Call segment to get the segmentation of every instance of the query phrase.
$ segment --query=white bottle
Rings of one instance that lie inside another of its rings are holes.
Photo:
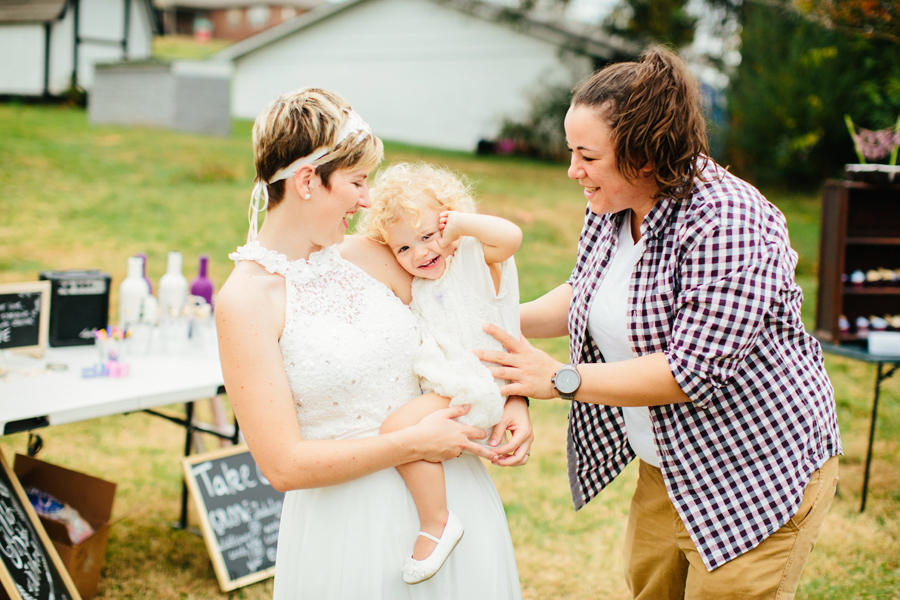
[[[168,252],[167,271],[160,279],[158,293],[159,312],[161,319],[167,319],[180,318],[187,300],[188,290],[188,282],[182,272],[182,256],[180,252]]]
[[[150,295],[149,287],[143,277],[143,259],[138,256],[128,257],[128,270],[127,275],[120,285],[119,290],[119,319],[120,327],[127,329],[139,321],[141,317],[141,311],[144,299]]]

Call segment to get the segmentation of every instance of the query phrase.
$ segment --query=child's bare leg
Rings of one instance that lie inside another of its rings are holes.
[[[420,522],[420,530],[440,538],[448,517],[444,474],[442,464],[421,460],[397,466],[397,470],[404,480],[415,502]],[[428,394],[414,399],[396,411],[385,420],[381,428],[382,433],[397,431],[416,424],[427,415],[449,406],[449,399],[435,394]],[[435,542],[423,536],[418,536],[412,555],[415,560],[422,560],[430,555],[436,546]]]

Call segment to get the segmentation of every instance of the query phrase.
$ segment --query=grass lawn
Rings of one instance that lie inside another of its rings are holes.
[[[117,287],[125,276],[127,256],[146,251],[150,278],[157,282],[164,272],[168,250],[182,251],[187,277],[195,275],[198,255],[209,254],[212,279],[221,286],[232,267],[226,255],[245,240],[247,207],[253,177],[249,122],[236,122],[230,138],[216,138],[161,130],[88,125],[85,112],[73,108],[8,104],[0,106],[0,282],[34,281],[41,269],[97,268],[113,275],[112,310],[117,306]],[[98,598],[204,599],[221,597],[203,540],[193,532],[171,529],[180,511],[182,429],[140,412],[44,429],[42,459],[117,482],[115,517]],[[566,404],[535,401],[532,409],[536,439],[529,466],[517,470],[490,468],[506,508],[515,545],[525,599],[626,599],[621,552],[623,529],[636,477],[634,465],[577,515],[571,509],[565,465]],[[835,388],[844,448],[840,489],[801,582],[798,598],[900,599],[900,389],[896,378],[884,384],[866,513],[858,513],[875,367],[829,356],[825,362]],[[447,165],[473,178],[484,211],[510,218],[521,225],[526,237],[517,258],[523,300],[532,299],[562,282],[571,269],[584,206],[579,188],[567,179],[564,165],[439,151],[387,144],[387,162],[420,159]],[[819,191],[788,195],[770,190],[767,196],[786,213],[794,246],[800,256],[797,276],[807,295],[804,314],[808,327],[813,321],[819,229]],[[0,447],[7,459],[26,450],[27,433],[0,438]],[[231,598],[271,598],[272,582],[268,581],[237,590]],[[564,339],[539,344],[562,359],[567,352]]]
[[[228,46],[233,42],[214,38],[203,42],[199,41],[192,36],[184,35],[155,36],[153,46],[153,54],[155,58],[162,60],[201,60],[209,57]]]

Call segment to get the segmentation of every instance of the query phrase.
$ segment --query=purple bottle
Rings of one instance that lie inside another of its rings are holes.
[[[204,298],[208,304],[212,307],[212,302],[214,291],[214,283],[207,277],[208,265],[208,255],[201,255],[199,259],[199,271],[197,277],[191,282],[190,289],[190,294]]]
[[[153,288],[152,284],[150,280],[147,276],[147,254],[143,253],[138,253],[134,256],[140,257],[143,263],[142,272],[142,277],[146,282],[149,288],[150,295],[154,294],[153,293]]]

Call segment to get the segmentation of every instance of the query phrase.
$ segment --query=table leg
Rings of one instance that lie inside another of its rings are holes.
[[[40,435],[36,434],[30,431],[28,435],[27,452],[28,457],[35,457],[42,448],[43,446],[43,441]]]
[[[185,418],[181,423],[185,428],[186,434],[185,434],[184,457],[190,456],[192,448],[194,435],[195,431],[211,434],[223,439],[230,441],[232,445],[239,443],[240,439],[240,431],[238,425],[236,416],[235,415],[233,429],[231,435],[224,434],[219,430],[211,429],[201,424],[195,424],[193,420],[194,412],[194,402],[189,402],[185,404]],[[177,526],[181,529],[187,529],[188,523],[188,497],[189,493],[186,482],[182,477],[181,517]],[[166,416],[158,413],[152,413],[161,416]]]
[[[873,449],[874,438],[876,429],[877,413],[880,391],[881,382],[886,379],[892,376],[898,368],[896,364],[887,371],[883,371],[884,363],[876,362],[877,366],[875,386],[870,428],[864,473],[864,478],[861,497],[861,502],[860,513],[864,512],[867,498],[867,493]]]
[[[234,445],[240,442],[240,430],[235,414],[233,428],[230,434],[223,432],[221,427],[211,427],[201,422],[194,423],[194,401],[185,403],[185,417],[181,418],[151,409],[144,409],[144,412],[163,418],[184,427],[185,432],[184,457],[190,456],[195,432],[210,434],[229,441]],[[179,522],[174,526],[183,529],[187,528],[188,516],[188,487],[183,479],[182,487],[181,514]],[[224,388],[220,388],[219,395],[224,394]]]
[[[193,412],[194,406],[193,402],[188,402],[185,405],[186,416],[185,414],[185,427],[186,433],[184,451],[185,458],[190,455],[193,438]],[[186,482],[182,477],[181,517],[179,523],[179,529],[187,530],[188,520],[188,490]]]

